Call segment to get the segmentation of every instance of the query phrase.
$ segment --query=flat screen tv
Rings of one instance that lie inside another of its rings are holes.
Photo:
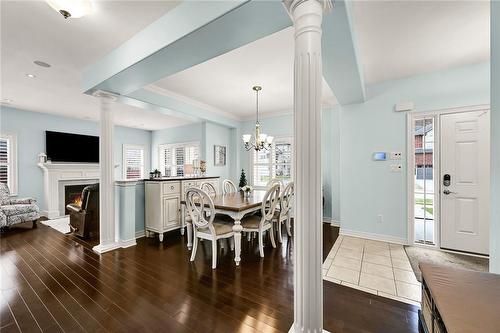
[[[46,131],[46,152],[48,160],[55,162],[67,162],[90,163],[99,163],[99,137],[95,136],[56,132],[50,131]]]

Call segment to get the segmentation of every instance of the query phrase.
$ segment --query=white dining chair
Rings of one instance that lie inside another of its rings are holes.
[[[225,179],[222,184],[223,188],[223,194],[235,193],[238,191],[236,185],[231,180],[227,179]]]
[[[289,182],[285,188],[281,193],[280,200],[280,209],[275,214],[275,222],[277,222],[278,236],[278,241],[282,244],[282,224],[285,224],[288,236],[290,237],[292,236],[291,231],[291,219],[293,202],[294,194],[294,182]]]
[[[270,188],[275,185],[278,184],[280,185],[280,191],[283,190],[284,186],[284,185],[283,181],[277,178],[271,178],[266,185],[266,188]]]
[[[263,241],[264,234],[268,229],[273,248],[277,247],[276,246],[273,229],[273,219],[279,199],[280,186],[276,184],[267,190],[266,194],[264,195],[261,207],[261,216],[257,215],[249,215],[242,218],[241,223],[244,232],[252,233],[253,232],[257,233],[260,256],[264,258]]]
[[[212,269],[215,269],[217,265],[217,241],[221,239],[226,239],[234,236],[232,225],[219,220],[216,216],[214,204],[212,199],[209,194],[202,190],[197,188],[189,188],[186,194],[186,204],[188,213],[191,218],[191,221],[193,229],[193,247],[190,262],[195,260],[199,239],[212,241]]]
[[[218,195],[216,187],[211,183],[209,182],[202,182],[200,185],[200,189],[201,189],[207,193],[212,196]]]

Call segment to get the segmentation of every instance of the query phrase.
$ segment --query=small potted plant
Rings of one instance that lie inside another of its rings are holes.
[[[251,194],[252,190],[253,192],[253,187],[249,185],[246,185],[241,188],[241,189],[243,192],[246,198],[249,198]]]

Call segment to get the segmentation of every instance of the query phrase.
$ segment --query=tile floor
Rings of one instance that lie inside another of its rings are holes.
[[[336,241],[323,265],[323,279],[374,294],[407,303],[420,306],[421,296],[421,285],[417,280],[402,245],[340,235]]]

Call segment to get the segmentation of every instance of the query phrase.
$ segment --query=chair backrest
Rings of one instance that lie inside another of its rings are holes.
[[[281,185],[277,184],[269,188],[265,194],[262,202],[261,211],[263,219],[263,221],[267,220],[271,220],[273,218],[280,196],[280,186]]]
[[[268,189],[272,187],[277,184],[280,186],[280,191],[283,190],[284,186],[284,184],[282,180],[276,178],[272,178],[274,179],[269,180],[266,186]]]
[[[238,192],[237,191],[237,188],[235,184],[230,180],[229,179],[225,179],[223,182],[223,194],[234,193]]]
[[[3,204],[8,202],[9,200],[10,195],[10,191],[7,185],[3,183],[0,183],[0,205],[4,205]]]
[[[201,228],[209,228],[212,234],[215,234],[215,231],[213,227],[213,221],[215,217],[215,209],[213,201],[209,195],[204,191],[197,188],[192,187],[187,189],[186,196],[186,206],[188,213],[192,220],[194,227]]]
[[[199,188],[208,194],[212,196],[218,195],[217,190],[213,184],[209,182],[202,182]]]
[[[87,211],[95,211],[98,216],[99,206],[99,184],[97,183],[95,184],[89,185],[84,188],[82,192],[82,200],[81,209]]]
[[[282,191],[280,199],[280,212],[283,214],[287,214],[288,212],[291,208],[293,203],[294,189],[294,184],[293,182],[289,182],[286,186],[284,190]]]

